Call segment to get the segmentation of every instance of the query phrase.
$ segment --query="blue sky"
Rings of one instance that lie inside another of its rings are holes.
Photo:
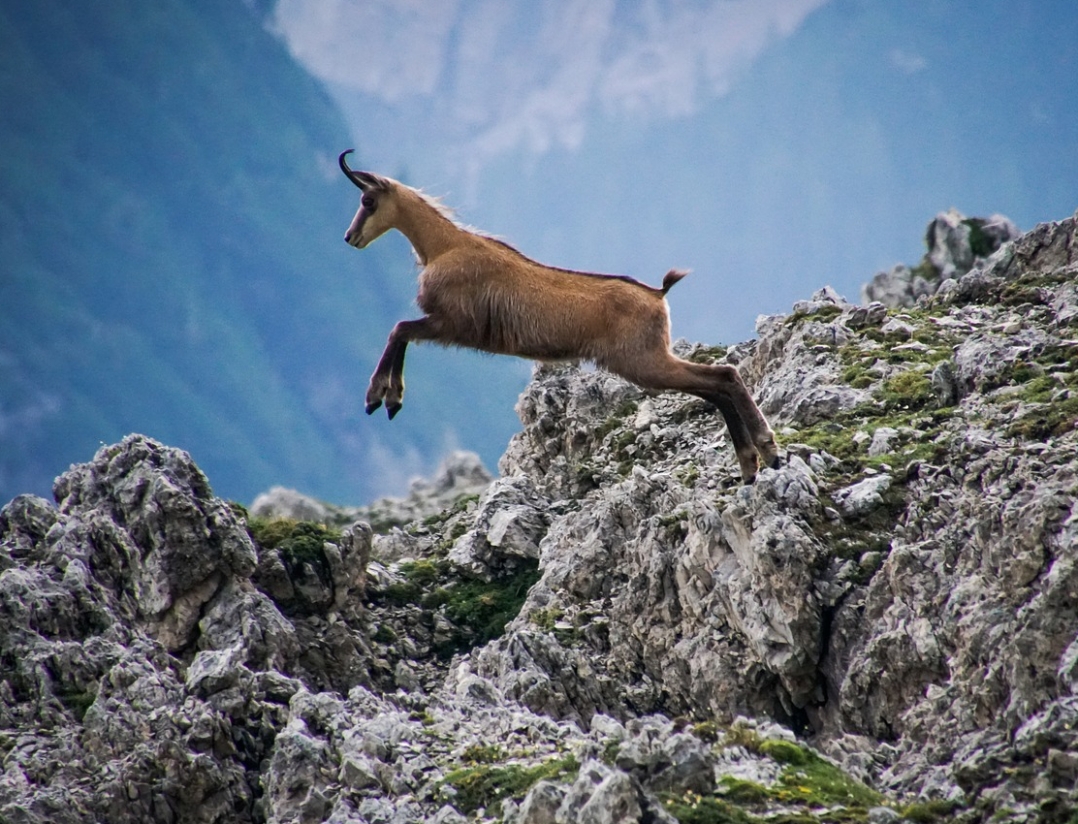
[[[690,267],[695,274],[671,294],[675,334],[716,343],[751,338],[757,314],[780,312],[828,282],[852,300],[876,271],[921,257],[923,229],[934,214],[953,206],[969,215],[1006,214],[1026,230],[1037,222],[1069,216],[1078,206],[1078,8],[1071,0],[1024,2],[921,0],[728,0],[717,2],[615,2],[611,0],[549,0],[531,5],[469,0],[435,4],[361,0],[280,0],[273,24],[299,60],[328,83],[354,129],[362,163],[445,197],[465,221],[502,236],[532,256],[557,265],[630,274],[656,282],[670,266]]]

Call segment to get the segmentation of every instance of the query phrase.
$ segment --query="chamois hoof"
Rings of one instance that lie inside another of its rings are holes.
[[[389,420],[392,420],[402,407],[402,404],[398,403],[391,403],[386,406]]]
[[[365,407],[365,411],[367,415],[373,414],[382,404],[381,399],[376,401],[372,401],[367,403]]]

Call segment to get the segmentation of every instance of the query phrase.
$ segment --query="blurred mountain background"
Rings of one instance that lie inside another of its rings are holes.
[[[276,483],[340,504],[403,491],[410,475],[429,472],[449,448],[473,448],[491,467],[518,425],[512,406],[530,371],[525,362],[420,346],[409,355],[406,407],[394,421],[362,415],[363,391],[393,321],[415,316],[412,254],[398,235],[357,253],[341,241],[358,196],[336,168],[337,152],[355,145],[358,165],[401,178],[457,206],[462,220],[504,237],[533,257],[562,266],[628,274],[656,283],[672,265],[695,270],[670,296],[675,335],[719,344],[752,337],[757,314],[780,312],[827,282],[852,299],[877,270],[921,258],[923,227],[934,214],[953,205],[969,215],[1006,214],[1022,228],[1069,215],[1078,207],[1078,9],[1073,2],[798,0],[687,2],[564,0],[512,5],[492,0],[256,0],[77,3],[0,0],[0,502],[23,491],[46,494],[55,475],[133,430],[187,449],[214,481],[217,494],[246,502]]]

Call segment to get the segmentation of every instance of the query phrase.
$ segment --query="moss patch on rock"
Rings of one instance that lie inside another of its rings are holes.
[[[530,788],[541,780],[567,782],[573,780],[579,771],[579,764],[573,755],[561,756],[533,765],[513,763],[494,764],[486,763],[463,767],[449,772],[442,785],[453,788],[452,804],[463,814],[469,816],[482,809],[486,817],[500,816],[503,803],[508,800],[518,801],[524,798]]]
[[[540,577],[537,561],[522,560],[519,569],[504,577],[485,582],[443,559],[431,560],[425,559],[401,563],[397,569],[402,579],[391,583],[379,592],[372,592],[372,600],[399,607],[417,606],[427,613],[441,612],[454,628],[452,635],[438,644],[437,651],[443,658],[499,637],[503,632],[506,624],[518,614],[529,589]]]

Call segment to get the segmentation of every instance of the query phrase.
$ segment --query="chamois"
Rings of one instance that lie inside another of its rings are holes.
[[[421,266],[417,301],[425,316],[396,323],[369,383],[365,409],[369,415],[385,403],[390,420],[401,410],[404,389],[403,368],[408,342],[428,341],[544,361],[586,359],[648,390],[677,390],[695,395],[716,406],[726,421],[745,484],[754,482],[759,459],[772,468],[780,463],[774,435],[734,366],[697,364],[675,357],[670,350],[670,322],[665,294],[688,272],[669,270],[658,289],[628,277],[580,272],[551,267],[529,259],[508,244],[459,226],[438,203],[409,186],[379,175],[351,169],[345,159],[351,149],[338,156],[341,170],[362,192],[360,205],[345,235],[345,242],[360,250],[392,228],[408,238]]]

